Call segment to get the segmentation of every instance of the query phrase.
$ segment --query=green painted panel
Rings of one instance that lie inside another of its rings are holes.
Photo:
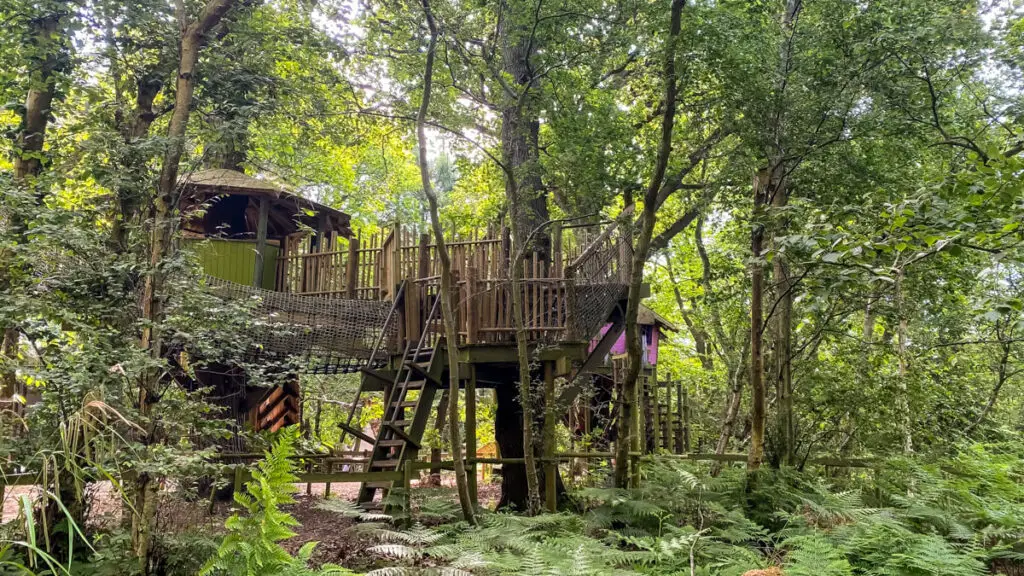
[[[255,241],[214,239],[186,239],[186,246],[195,252],[205,273],[218,278],[246,285],[252,285],[253,281],[256,256]],[[268,244],[266,247],[262,288],[274,290],[277,261],[279,247]]]

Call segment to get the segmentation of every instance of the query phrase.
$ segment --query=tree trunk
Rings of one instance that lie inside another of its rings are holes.
[[[425,132],[425,124],[431,96],[433,68],[438,35],[438,29],[428,0],[422,0],[422,6],[430,34],[424,73],[424,87],[416,122],[418,151],[418,162],[423,190],[429,205],[430,217],[440,263],[440,294],[449,370],[448,406],[447,411],[450,417],[449,430],[450,450],[454,464],[457,490],[464,519],[471,524],[476,524],[475,510],[469,491],[459,423],[459,337],[452,297],[453,289],[451,262],[445,241],[439,216],[437,199],[431,184],[428,163],[427,139]]]
[[[742,347],[742,351],[738,356],[738,361],[734,364],[730,364],[728,370],[729,384],[729,396],[723,412],[722,424],[714,452],[719,455],[725,454],[728,449],[729,440],[732,436],[736,421],[738,417],[742,403],[744,383],[743,376],[746,371],[745,363],[752,339],[747,337]],[[712,476],[716,476],[720,473],[724,463],[720,461],[714,461],[711,466],[710,472]]]
[[[997,380],[989,396],[988,400],[980,413],[977,417],[963,432],[967,435],[982,422],[985,420],[996,404],[1001,390],[1005,383],[1011,378],[1020,372],[1020,370],[1009,372],[1009,362],[1012,346],[1012,334],[1004,335],[1002,329],[997,322],[997,327],[996,331],[1000,341],[1000,347],[1001,351],[997,368]],[[1010,330],[1012,333],[1012,326]]]
[[[158,367],[162,360],[162,337],[160,326],[164,319],[165,287],[166,278],[165,261],[172,253],[172,234],[175,224],[175,200],[179,167],[184,149],[184,143],[195,85],[195,68],[205,35],[217,24],[232,5],[233,0],[210,0],[204,7],[195,21],[185,26],[188,19],[183,6],[179,4],[178,20],[183,23],[174,107],[167,131],[167,140],[157,192],[155,197],[149,256],[150,268],[146,276],[141,303],[142,315],[146,322],[142,330],[141,345],[154,360],[154,367],[144,372],[139,393],[139,409],[146,431],[143,443],[149,445],[159,443],[157,419],[151,417],[152,405],[159,396],[158,386],[162,376]],[[150,568],[149,562],[155,518],[157,490],[156,481],[149,473],[139,473],[135,487],[136,513],[142,516],[133,522],[132,545],[143,574],[149,574]]]
[[[506,179],[506,200],[512,224],[525,238],[532,236],[530,247],[519,246],[522,254],[536,250],[545,262],[550,260],[550,236],[542,230],[532,234],[543,223],[549,220],[546,191],[543,186],[539,156],[539,120],[532,102],[531,91],[534,87],[535,77],[531,64],[531,58],[538,48],[538,41],[527,21],[533,14],[533,8],[525,3],[502,0],[497,32],[502,50],[503,71],[514,80],[515,94],[507,93],[502,113],[501,137],[502,157],[505,169],[515,177]]]
[[[441,466],[442,452],[441,448],[433,448],[431,451],[431,467],[429,471],[429,475],[426,485],[434,487],[441,487]],[[444,390],[438,405],[435,421],[435,431],[441,436],[446,426],[449,390]]]
[[[64,39],[63,32],[59,29],[61,14],[53,13],[33,19],[31,25],[31,45],[28,49],[28,68],[33,72],[19,131],[14,145],[14,182],[17,187],[28,190],[34,186],[34,179],[41,173],[43,148],[56,86],[58,57]],[[20,414],[22,404],[14,399],[16,395],[24,396],[24,391],[17,381],[15,365],[17,361],[19,332],[16,326],[5,326],[3,330],[0,351],[5,357],[3,370],[0,374],[0,401],[10,406],[13,413]],[[10,229],[18,235],[22,232],[25,224],[17,207],[13,207],[9,219]],[[0,287],[7,288],[10,282],[8,266],[13,264],[9,261],[4,263],[3,277],[0,281]]]
[[[155,100],[163,87],[166,70],[169,66],[162,56],[156,65],[142,73],[136,83],[136,98],[131,120],[123,124],[120,128],[126,149],[120,161],[121,167],[124,172],[121,184],[116,188],[117,212],[112,219],[111,243],[116,250],[123,253],[128,250],[128,239],[127,232],[129,223],[139,215],[141,195],[148,170],[146,165],[149,158],[141,153],[136,147],[139,141],[147,137],[151,126],[157,115],[153,108]]]
[[[618,424],[614,478],[616,487],[626,488],[636,471],[631,470],[629,452],[636,431],[634,425],[636,404],[638,393],[637,386],[643,359],[639,328],[637,324],[644,270],[656,220],[659,196],[672,150],[672,135],[674,127],[678,88],[675,55],[676,46],[681,28],[682,11],[686,0],[673,0],[671,6],[669,36],[665,48],[662,76],[665,85],[664,108],[659,146],[653,173],[644,196],[644,204],[640,219],[640,233],[637,238],[632,261],[627,304],[624,316],[627,352],[627,370],[623,385]],[[623,241],[629,241],[629,236],[624,236]]]
[[[908,371],[906,355],[907,351],[907,340],[908,324],[905,299],[903,287],[904,283],[904,272],[902,268],[897,273],[895,285],[898,320],[897,349],[898,363],[897,392],[896,404],[900,425],[900,431],[902,438],[902,449],[905,454],[913,453],[913,442],[909,393],[907,381]]]
[[[796,434],[793,410],[792,355],[792,322],[793,288],[790,278],[789,267],[782,253],[777,250],[773,259],[773,280],[776,287],[778,302],[774,319],[775,353],[774,374],[776,391],[777,433],[779,464],[783,466],[795,466],[795,438]],[[784,209],[788,202],[788,187],[783,183],[775,189],[772,198],[772,208],[777,209]],[[784,218],[780,222],[780,229],[774,231],[773,235],[785,234],[786,224]]]
[[[750,336],[751,433],[747,465],[748,471],[756,471],[761,465],[764,458],[765,426],[765,393],[762,345],[763,339],[763,266],[763,246],[764,226],[761,222],[769,188],[770,174],[769,170],[761,170],[754,179],[754,203],[751,239],[751,294],[750,315],[751,321]]]

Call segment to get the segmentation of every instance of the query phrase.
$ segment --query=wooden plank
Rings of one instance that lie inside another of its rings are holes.
[[[366,434],[361,430],[345,423],[338,422],[338,427],[342,429],[348,433],[372,445],[376,443],[376,439]]]
[[[414,439],[403,430],[400,426],[389,423],[385,423],[383,426],[387,427],[396,436],[400,438],[413,447],[418,450],[422,445]]]
[[[467,338],[469,343],[477,343],[479,338],[479,317],[478,304],[476,296],[478,291],[477,282],[478,272],[476,266],[468,266],[466,270],[465,295],[466,307],[467,312],[466,317],[466,326]]]
[[[354,299],[357,297],[358,278],[358,271],[359,245],[360,241],[358,237],[349,238],[348,260],[346,263],[346,275],[345,286],[347,298]]]

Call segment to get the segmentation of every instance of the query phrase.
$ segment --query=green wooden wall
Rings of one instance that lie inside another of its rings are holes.
[[[213,239],[186,239],[186,246],[196,253],[205,273],[218,278],[246,285],[252,285],[256,254],[256,241]],[[265,257],[262,287],[272,291],[275,287],[275,277],[279,247],[268,244],[265,250]]]

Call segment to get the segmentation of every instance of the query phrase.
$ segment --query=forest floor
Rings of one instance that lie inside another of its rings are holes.
[[[325,497],[326,483],[306,484],[296,484],[295,503],[282,507],[300,523],[292,528],[297,535],[282,544],[293,554],[305,543],[313,541],[319,542],[313,556],[314,564],[343,563],[366,545],[346,529],[355,524],[353,520],[316,507]],[[219,531],[232,510],[232,502],[218,502],[211,512],[207,499],[184,501],[165,486],[165,496],[173,501],[172,505],[159,507],[158,523],[161,529],[172,533],[195,529]],[[90,522],[102,526],[114,526],[119,520],[123,510],[123,501],[109,482],[93,484],[89,489]],[[24,495],[34,502],[40,494],[37,486],[15,486],[5,490],[0,522],[6,523],[16,519],[20,512],[20,501]],[[479,479],[479,493],[481,507],[493,508],[500,497],[500,485]],[[353,501],[357,498],[359,483],[332,483],[330,497]],[[449,493],[452,501],[456,502],[453,477],[449,475],[442,478],[443,493]],[[414,490],[421,483],[413,482]]]

